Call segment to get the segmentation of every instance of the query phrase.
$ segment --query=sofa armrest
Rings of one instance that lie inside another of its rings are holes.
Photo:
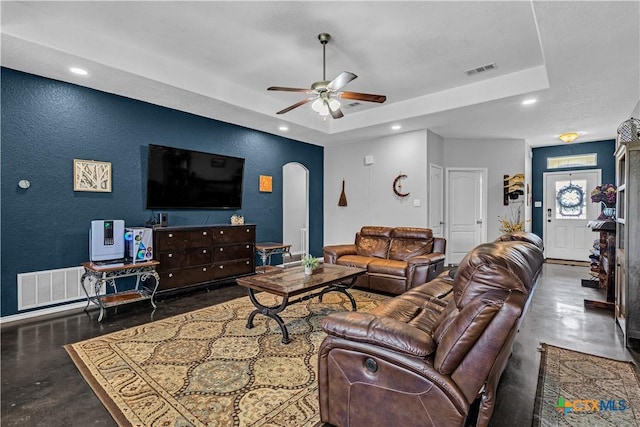
[[[441,253],[432,252],[434,253],[420,255],[420,256],[413,257],[408,260],[408,264],[423,265],[435,264],[440,262],[444,263],[445,255]]]
[[[406,275],[407,279],[407,287],[412,288],[416,286],[430,281],[437,277],[444,269],[444,265],[445,255],[441,253],[435,253],[425,254],[415,257],[409,259],[407,263],[407,271]]]
[[[325,263],[335,264],[338,258],[345,255],[356,255],[356,248],[355,244],[344,244],[342,245],[338,245],[326,246],[323,248],[324,260]]]
[[[423,358],[433,353],[436,346],[431,336],[425,332],[419,329],[388,317],[379,317],[372,314],[359,312],[341,312],[326,316],[321,323],[323,329],[327,334],[351,341],[369,344],[409,355]]]

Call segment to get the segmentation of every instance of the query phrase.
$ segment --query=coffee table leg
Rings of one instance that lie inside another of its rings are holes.
[[[256,315],[259,313],[275,320],[278,324],[281,330],[283,336],[282,343],[286,344],[290,343],[288,331],[284,322],[278,313],[284,310],[288,304],[288,297],[283,297],[283,300],[280,305],[270,307],[262,304],[257,300],[253,289],[248,288],[249,297],[251,301],[256,308],[249,316],[246,327],[249,329],[253,328],[253,321]]]
[[[348,291],[355,283],[358,277],[354,277],[349,284],[345,285],[339,284],[331,285],[321,291],[319,295],[319,301],[322,302],[323,294],[334,291],[342,293],[347,296],[351,303],[352,307],[352,311],[356,311],[356,302],[352,295]]]

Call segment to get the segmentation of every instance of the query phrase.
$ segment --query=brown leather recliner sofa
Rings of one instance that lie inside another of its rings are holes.
[[[444,270],[446,239],[434,237],[431,229],[426,228],[400,227],[364,226],[356,235],[354,244],[333,245],[324,247],[324,262],[367,269],[367,274],[360,276],[355,286],[366,289],[381,291],[398,295],[410,289],[433,279]]]
[[[473,422],[486,427],[493,411],[497,385],[510,356],[515,338],[543,265],[542,241],[534,234],[519,233],[503,237],[492,243],[481,244],[468,253],[451,276],[446,272],[431,282],[414,288],[367,313],[345,312],[331,314],[323,319],[322,326],[327,334],[319,349],[319,397],[322,422],[341,427],[402,426],[460,426]],[[477,407],[477,419],[473,414],[472,407]]]

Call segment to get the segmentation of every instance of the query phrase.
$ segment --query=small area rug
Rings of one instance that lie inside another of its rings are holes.
[[[640,383],[637,369],[633,363],[614,360],[565,349],[542,343],[542,353],[533,419],[533,426],[640,426]]]
[[[67,351],[86,380],[119,425],[144,426],[289,426],[293,427],[312,426],[319,423],[317,380],[317,360],[318,348],[325,335],[320,326],[321,319],[328,314],[352,309],[350,303],[344,295],[335,292],[324,295],[322,304],[315,298],[289,306],[281,314],[290,333],[291,344],[281,344],[282,334],[276,322],[258,313],[252,329],[246,329],[247,317],[254,308],[247,297],[65,346]],[[352,294],[357,302],[358,311],[367,311],[389,298],[353,289]],[[276,304],[276,297],[262,293],[257,296],[262,303]]]

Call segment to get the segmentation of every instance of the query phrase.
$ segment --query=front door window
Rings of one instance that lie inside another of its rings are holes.
[[[582,220],[586,219],[586,203],[585,190],[587,185],[586,180],[577,180],[573,181],[556,181],[555,185],[556,189],[556,210],[555,219],[577,219]]]

